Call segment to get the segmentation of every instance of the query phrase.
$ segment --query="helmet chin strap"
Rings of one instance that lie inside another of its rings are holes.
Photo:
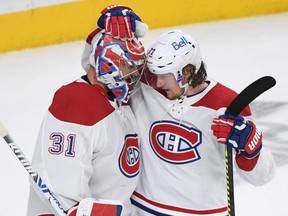
[[[181,93],[180,97],[186,95],[186,93],[188,89],[189,86],[188,83],[182,84],[180,80],[179,85],[182,90],[184,87],[184,90],[182,94]]]

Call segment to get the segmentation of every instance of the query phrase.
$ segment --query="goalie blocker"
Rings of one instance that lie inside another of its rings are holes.
[[[78,205],[68,210],[67,215],[68,216],[121,216],[122,211],[124,206],[120,203],[114,200],[96,199],[90,198],[86,198],[81,201]],[[54,214],[42,214],[38,216],[54,216]]]
[[[86,198],[81,201],[78,206],[72,207],[68,212],[68,216],[111,216],[121,216],[121,213],[123,208],[122,204],[118,202],[113,200],[97,199],[90,198]]]

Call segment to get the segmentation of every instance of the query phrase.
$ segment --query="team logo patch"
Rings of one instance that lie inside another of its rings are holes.
[[[153,150],[158,157],[167,162],[175,164],[182,164],[192,162],[197,160],[201,158],[198,152],[196,147],[202,143],[202,132],[194,128],[185,126],[185,125],[170,121],[157,121],[152,124],[149,134],[150,144]]]
[[[140,166],[140,151],[138,141],[138,137],[135,133],[135,135],[127,135],[125,138],[125,142],[121,153],[119,159],[119,166],[121,171],[125,176],[129,177],[133,177],[137,175],[138,175]]]

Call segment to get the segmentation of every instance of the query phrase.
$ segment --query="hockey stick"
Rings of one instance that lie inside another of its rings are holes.
[[[266,91],[271,88],[276,84],[276,80],[273,77],[269,76],[265,76],[261,78],[260,78],[252,83],[243,90],[230,104],[227,108],[225,112],[225,114],[231,114],[235,116],[239,115],[243,109],[247,106],[256,98]],[[228,215],[231,216],[235,216],[234,190],[233,175],[233,167],[232,152],[232,148],[231,148],[226,145],[225,153],[226,173],[227,187],[228,209]]]
[[[26,157],[18,146],[13,140],[6,129],[0,121],[0,134],[4,139],[23,166],[29,174],[37,186],[42,192],[42,193],[49,202],[55,211],[60,216],[67,216],[63,208],[55,196],[49,189],[38,174],[32,167],[30,163]]]

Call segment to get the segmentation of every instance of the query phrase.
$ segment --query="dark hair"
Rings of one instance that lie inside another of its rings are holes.
[[[206,79],[207,78],[207,74],[205,66],[203,62],[203,60],[199,69],[196,74],[195,72],[196,68],[194,65],[190,64],[189,64],[183,68],[188,69],[188,67],[191,71],[191,76],[189,77],[188,84],[194,88],[198,85],[202,84]]]

